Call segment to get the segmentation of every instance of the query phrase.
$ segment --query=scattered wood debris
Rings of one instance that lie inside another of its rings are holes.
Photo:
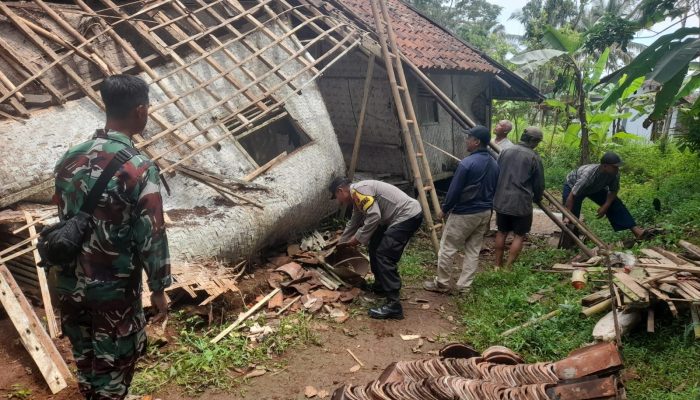
[[[654,332],[654,321],[653,304],[663,303],[676,318],[679,314],[677,309],[690,307],[692,319],[700,299],[700,264],[692,259],[700,259],[700,248],[682,240],[679,245],[687,251],[687,255],[678,254],[658,247],[641,249],[638,258],[629,253],[611,253],[607,261],[611,266],[613,271],[612,275],[613,291],[607,286],[583,298],[581,302],[583,307],[582,315],[591,316],[611,309],[613,305],[620,311],[618,321],[622,333],[626,333],[635,325],[643,320],[642,316],[646,314],[647,331]],[[602,272],[604,267],[600,264],[605,260],[599,257],[595,257],[585,263],[555,264],[553,270],[574,272],[584,267],[589,272]],[[611,312],[600,320],[594,329],[594,337],[599,340],[615,340],[614,327],[614,320]],[[700,329],[695,336],[700,339]]]

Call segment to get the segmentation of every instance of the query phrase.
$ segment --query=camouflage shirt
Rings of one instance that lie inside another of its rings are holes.
[[[74,265],[60,267],[57,278],[57,291],[61,295],[70,297],[74,302],[87,304],[105,309],[117,309],[140,303],[142,269],[147,273],[149,286],[152,291],[162,290],[171,284],[169,253],[164,223],[158,170],[152,161],[142,155],[137,155],[124,164],[110,181],[93,214],[94,228],[83,245],[82,251]],[[69,218],[78,212],[90,189],[114,155],[125,147],[135,146],[129,137],[121,133],[98,130],[92,139],[70,149],[58,162],[55,169],[56,179],[56,191],[54,199],[58,205],[60,219]]]

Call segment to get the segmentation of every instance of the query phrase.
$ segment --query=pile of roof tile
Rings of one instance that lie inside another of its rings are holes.
[[[624,398],[624,390],[616,375],[623,367],[620,354],[615,344],[603,343],[573,351],[567,358],[556,362],[528,364],[523,363],[522,358],[510,350],[499,346],[488,349],[482,355],[465,345],[451,345],[441,350],[441,358],[413,361],[401,361],[391,364],[378,379],[364,385],[344,385],[334,392],[332,400],[367,400],[416,399],[437,400],[460,399],[493,400],[517,399],[522,400],[613,399]]]
[[[345,303],[352,302],[361,292],[356,286],[363,281],[370,268],[368,259],[355,248],[338,248],[334,245],[338,240],[331,240],[328,236],[315,233],[302,240],[301,245],[289,245],[286,254],[278,255],[267,260],[273,269],[268,277],[268,283],[271,287],[282,289],[269,303],[268,308],[288,309],[293,312],[302,308],[312,313],[323,311],[337,322],[344,322],[349,316]]]

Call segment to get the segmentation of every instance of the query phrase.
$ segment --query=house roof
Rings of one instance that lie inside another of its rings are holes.
[[[478,52],[466,45],[454,36],[404,3],[398,0],[387,0],[387,6],[397,38],[397,43],[405,55],[417,66],[422,69],[462,70],[466,71],[496,73],[500,71],[482,57]],[[341,0],[340,3],[362,20],[365,25],[374,28],[375,24],[370,2],[366,0]]]
[[[400,0],[386,0],[388,10],[397,39],[397,43],[401,50],[417,67],[427,70],[461,71],[493,74],[501,78],[492,82],[492,97],[496,99],[511,100],[534,100],[541,101],[544,97],[538,89],[482,52],[456,36],[444,27],[413,7]],[[366,0],[336,0],[343,10],[368,30],[375,32],[375,24],[370,2]]]

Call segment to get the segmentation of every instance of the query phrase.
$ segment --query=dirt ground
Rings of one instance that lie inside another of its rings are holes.
[[[351,318],[342,324],[316,322],[313,326],[321,342],[321,346],[310,345],[306,348],[289,350],[278,360],[287,365],[283,369],[250,380],[234,393],[205,392],[200,398],[213,400],[234,399],[264,399],[275,400],[304,398],[304,390],[307,385],[332,393],[334,389],[345,383],[356,384],[363,383],[376,379],[387,366],[394,361],[417,359],[431,356],[428,352],[438,350],[444,346],[445,340],[436,340],[433,344],[425,338],[419,354],[412,351],[418,340],[403,341],[400,334],[419,334],[431,340],[439,336],[446,339],[456,328],[455,323],[449,320],[455,318],[454,306],[449,297],[424,291],[415,287],[409,287],[403,291],[405,319],[398,321],[379,321],[370,319],[363,314]],[[176,392],[165,392],[155,396],[164,400],[177,400],[190,398]],[[350,350],[366,365],[356,372],[350,372],[356,363],[346,349]],[[416,303],[416,298],[428,301],[429,309],[422,309],[423,303]]]
[[[424,291],[417,284],[405,285],[402,295],[405,319],[398,321],[376,321],[367,317],[364,309],[342,324],[315,321],[313,326],[321,345],[289,350],[274,362],[285,365],[283,369],[252,379],[233,391],[225,393],[206,392],[198,397],[204,399],[302,399],[305,386],[310,385],[330,393],[344,383],[357,384],[376,379],[389,364],[395,361],[429,357],[448,342],[447,338],[457,329],[457,316],[453,298]],[[31,399],[49,399],[64,400],[81,398],[75,384],[56,395],[51,395],[39,371],[20,342],[18,334],[0,308],[0,365],[4,366],[0,378],[0,398]],[[269,289],[262,273],[259,279],[239,282],[241,290],[251,296]],[[493,231],[486,237],[481,256],[482,264],[493,262]],[[168,391],[157,394],[152,398],[166,400],[191,399],[173,387]],[[64,338],[57,342],[58,348],[73,371],[74,367],[68,341]],[[403,341],[400,334],[421,334],[424,338],[424,343],[417,354],[412,350],[417,344],[417,340]],[[348,353],[348,348],[366,365],[354,373],[350,370],[356,363]],[[553,229],[541,218],[535,218],[534,225],[540,227],[543,232],[552,233]],[[32,393],[26,397],[11,396],[21,390],[27,390]],[[231,308],[238,308],[241,304],[231,304]],[[419,303],[416,299],[428,301]]]
[[[320,341],[320,346],[310,345],[305,348],[288,350],[280,359],[274,361],[286,366],[280,370],[252,379],[233,392],[226,393],[206,392],[198,398],[205,399],[291,399],[304,398],[304,389],[308,384],[330,393],[342,383],[363,383],[377,378],[392,361],[422,358],[429,356],[428,352],[439,350],[456,327],[454,322],[455,312],[449,297],[427,292],[415,287],[407,287],[403,292],[403,299],[405,318],[400,321],[375,321],[360,313],[341,324],[314,321],[312,325]],[[20,342],[18,334],[8,319],[2,319],[0,323],[0,334],[4,343],[0,348],[0,365],[5,366],[0,378],[0,397],[5,398],[22,389],[31,391],[30,399],[54,399],[59,400],[80,398],[75,385],[54,396],[51,395],[36,367]],[[400,334],[419,334],[425,337],[420,353],[414,353],[411,349],[417,345],[418,340],[402,341]],[[173,388],[170,392],[159,393],[154,397],[166,400],[190,399]],[[59,342],[59,348],[72,366],[69,345],[65,339]],[[350,350],[366,365],[356,372],[349,371],[356,363],[346,350]],[[428,303],[417,303],[416,299],[424,300]],[[429,308],[425,310],[423,304],[427,304]]]

